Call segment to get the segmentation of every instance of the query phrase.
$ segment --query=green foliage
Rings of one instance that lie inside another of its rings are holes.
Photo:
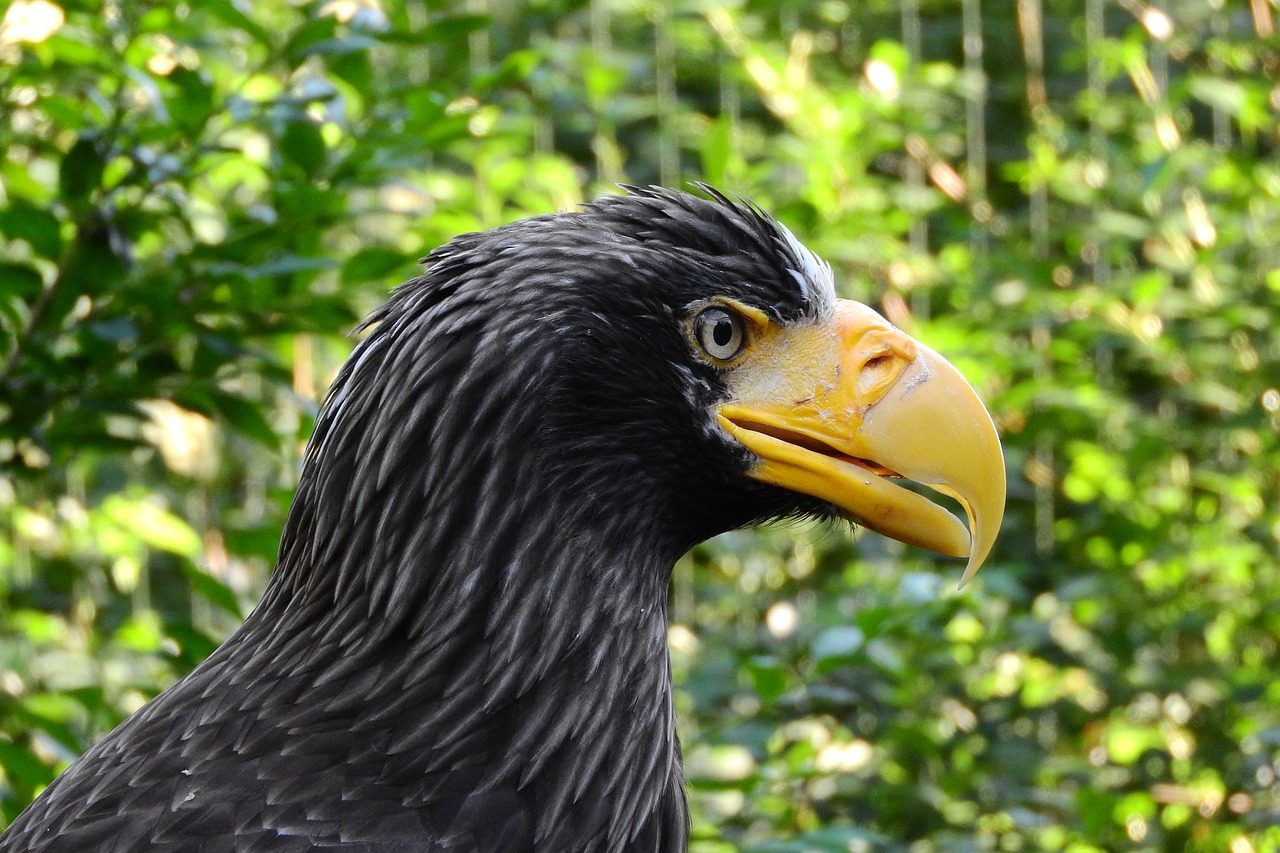
[[[670,4],[641,0],[422,3],[414,0],[58,6],[15,2],[53,17],[45,32],[0,28],[0,753],[0,825],[10,820],[75,754],[208,653],[242,617],[264,583],[318,399],[350,345],[342,334],[432,247],[459,232],[572,205],[612,183],[701,180],[753,197],[833,263],[842,287],[952,358],[989,401],[1005,440],[1011,490],[1006,526],[993,558],[968,590],[953,590],[958,569],[876,537],[807,528],[733,534],[698,548],[676,568],[671,635],[698,851],[1280,850],[1280,566],[1280,155],[1280,55],[1269,4],[1017,3]]]

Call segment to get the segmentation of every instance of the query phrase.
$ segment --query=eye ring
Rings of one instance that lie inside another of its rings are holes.
[[[710,307],[701,311],[694,319],[692,325],[693,337],[700,349],[715,362],[730,362],[741,353],[745,346],[747,339],[746,324],[742,317],[721,307]]]

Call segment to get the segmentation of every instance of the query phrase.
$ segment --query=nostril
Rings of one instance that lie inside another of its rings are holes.
[[[888,353],[884,353],[873,357],[867,360],[864,365],[863,370],[871,374],[878,374],[890,369],[895,361],[894,356]]]
[[[886,350],[867,359],[863,364],[857,379],[858,396],[864,405],[874,404],[884,395],[897,379],[904,365],[904,359],[891,350]]]

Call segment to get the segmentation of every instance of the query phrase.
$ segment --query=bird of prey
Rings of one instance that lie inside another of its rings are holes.
[[[993,423],[971,387],[949,363],[862,304],[837,298],[831,269],[760,208],[705,188],[710,199],[673,190],[629,188],[568,213],[542,216],[454,239],[428,256],[423,275],[401,286],[378,310],[330,390],[311,440],[269,588],[249,618],[211,657],[101,740],[49,786],[0,838],[0,851],[512,853],[670,853],[687,849],[688,822],[667,646],[666,602],[672,565],[692,544],[760,520],[804,515],[848,519],[894,538],[968,560],[966,579],[988,555],[1004,512],[1004,464]],[[959,500],[967,525],[903,479]]]

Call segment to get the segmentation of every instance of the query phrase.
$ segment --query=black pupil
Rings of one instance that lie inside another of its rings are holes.
[[[712,338],[715,344],[720,347],[725,347],[732,341],[734,329],[732,321],[727,317],[720,317],[714,321],[714,325],[712,331]]]

